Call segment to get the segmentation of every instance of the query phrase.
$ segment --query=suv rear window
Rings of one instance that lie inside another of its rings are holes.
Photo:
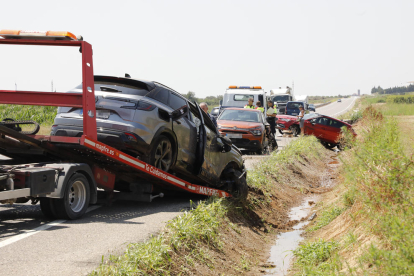
[[[299,109],[299,106],[302,106],[303,108],[303,103],[295,102],[290,102],[287,104],[287,108],[290,109]]]
[[[174,110],[175,110],[181,107],[186,105],[187,104],[186,100],[185,100],[177,95],[176,95],[173,93],[171,93],[169,99],[169,106]]]
[[[168,104],[169,94],[170,94],[169,91],[163,88],[157,87],[157,88],[151,91],[147,96],[156,100],[164,104]]]
[[[95,81],[95,91],[107,92],[112,93],[116,93],[127,94],[131,95],[144,96],[149,93],[149,91],[144,89],[140,89],[136,87],[126,84],[110,82]],[[80,84],[74,89],[78,90],[82,90],[82,84]]]

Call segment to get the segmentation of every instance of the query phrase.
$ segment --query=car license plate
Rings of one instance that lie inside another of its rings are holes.
[[[96,117],[99,118],[104,119],[108,119],[110,116],[110,111],[106,110],[96,110]],[[81,109],[80,112],[80,116],[83,116],[83,109]]]
[[[292,113],[292,115],[299,115],[296,113]]]
[[[242,134],[227,134],[225,135],[229,138],[240,138],[238,139],[242,138]]]

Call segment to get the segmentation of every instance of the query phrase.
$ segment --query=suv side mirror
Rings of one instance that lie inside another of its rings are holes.
[[[232,142],[228,137],[221,135],[220,138],[223,145],[222,146],[222,152],[227,152],[231,151],[232,146]]]
[[[175,121],[178,120],[183,117],[186,116],[189,110],[188,106],[186,105],[185,105],[173,111],[170,115],[170,116],[174,122]]]

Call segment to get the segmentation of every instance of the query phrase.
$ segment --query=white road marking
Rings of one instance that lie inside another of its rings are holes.
[[[347,108],[346,106],[346,109],[336,113],[332,115],[330,115],[330,117],[334,117],[336,115],[341,113],[345,113],[351,105],[353,105],[356,99],[356,97],[354,97],[351,103]]]
[[[67,221],[68,220],[56,220],[51,222],[44,225],[38,227],[34,229],[25,231],[25,233],[20,234],[0,242],[0,248],[4,247],[13,243],[21,240],[38,233],[42,231],[63,223]],[[86,212],[87,213],[97,209],[101,207],[103,207],[99,205],[95,205],[88,208]]]

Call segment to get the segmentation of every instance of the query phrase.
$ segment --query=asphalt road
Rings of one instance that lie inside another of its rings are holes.
[[[335,118],[340,116],[340,115],[345,113],[353,107],[357,98],[358,97],[349,97],[351,98],[346,98],[342,99],[342,102],[335,102],[319,108],[316,108],[316,113],[320,113],[321,114],[330,116]]]
[[[73,221],[50,221],[43,217],[39,205],[22,204],[8,205],[0,205],[0,275],[86,275],[97,267],[101,262],[103,256],[107,257],[111,254],[119,254],[123,252],[129,243],[143,241],[162,230],[166,223],[186,209],[190,208],[190,200],[196,201],[202,198],[195,195],[185,195],[180,197],[164,198],[157,198],[151,203],[142,203],[122,201],[117,201],[111,206],[94,205],[89,208],[89,212],[79,220]],[[318,108],[316,112],[332,116],[338,116],[347,109],[352,107],[354,99],[345,99],[340,103],[334,103],[324,107]],[[295,138],[278,136],[277,140],[280,150]],[[246,162],[252,165],[267,156],[245,156]]]

